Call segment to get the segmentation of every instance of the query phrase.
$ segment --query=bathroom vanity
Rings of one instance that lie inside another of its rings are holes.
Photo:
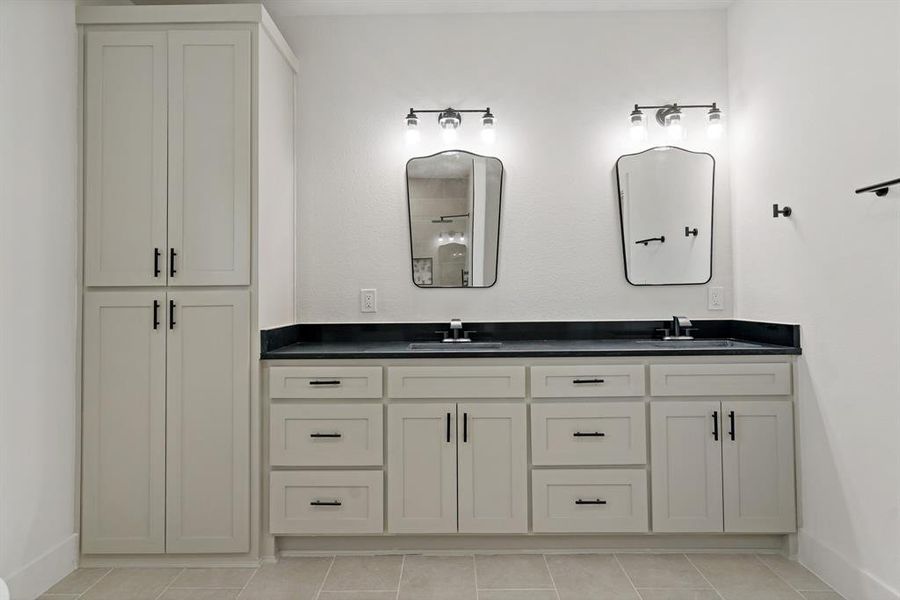
[[[651,337],[658,323],[562,323],[474,324],[480,343],[427,343],[435,325],[304,325],[262,332],[268,487],[266,531],[281,550],[341,549],[343,543],[361,544],[357,536],[381,536],[382,543],[369,539],[366,548],[469,548],[474,542],[459,534],[477,534],[497,543],[539,548],[553,543],[543,534],[566,534],[572,548],[581,543],[572,535],[607,534],[643,534],[642,547],[665,546],[673,538],[646,534],[705,534],[702,544],[719,544],[710,534],[787,534],[796,531],[794,441],[793,362],[801,347],[795,326],[707,320],[696,325],[712,337],[669,342]],[[776,543],[772,537],[727,536],[728,545]]]

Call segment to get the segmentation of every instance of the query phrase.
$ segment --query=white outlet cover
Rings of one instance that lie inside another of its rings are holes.
[[[722,287],[717,286],[708,288],[708,310],[724,310],[724,288]]]
[[[360,311],[363,313],[372,313],[377,312],[377,289],[360,289]]]

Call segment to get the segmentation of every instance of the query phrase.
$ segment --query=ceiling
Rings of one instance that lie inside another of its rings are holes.
[[[282,17],[321,15],[434,14],[462,13],[587,12],[661,10],[707,10],[726,9],[733,0],[261,0],[273,16]],[[131,0],[136,4],[181,4],[240,3],[240,0]]]

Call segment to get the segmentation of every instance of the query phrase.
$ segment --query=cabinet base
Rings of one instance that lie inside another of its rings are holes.
[[[281,556],[295,556],[333,554],[365,554],[434,553],[529,553],[602,552],[677,552],[724,551],[785,552],[789,535],[768,535],[699,534],[691,535],[669,534],[607,535],[571,534],[481,535],[451,534],[445,535],[312,536],[288,536],[276,538],[276,546]]]

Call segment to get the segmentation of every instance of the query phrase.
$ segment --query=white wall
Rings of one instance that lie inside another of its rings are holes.
[[[785,2],[741,2],[729,9],[730,128],[735,255],[736,315],[741,318],[800,322],[804,351],[798,374],[802,517],[799,558],[851,600],[900,599],[900,333],[900,189],[883,198],[854,195],[854,188],[900,176],[900,3],[893,1],[803,1]],[[771,219],[771,203],[788,204],[796,211],[790,219]]]
[[[75,478],[76,338],[76,33],[72,1],[1,0],[0,5],[0,243],[0,441],[0,575],[10,583],[14,598],[33,598],[74,567],[77,554],[74,517]]]
[[[282,18],[279,25],[301,61],[299,89],[300,164],[298,270],[300,320],[307,322],[444,320],[454,316],[470,320],[667,318],[676,313],[699,317],[728,317],[731,313],[731,257],[726,142],[708,145],[702,125],[704,113],[689,115],[694,132],[684,146],[712,150],[719,160],[713,285],[726,287],[726,311],[708,313],[706,286],[639,288],[628,285],[624,277],[614,167],[617,156],[634,150],[627,133],[627,116],[634,102],[721,102],[727,111],[726,18],[724,10],[572,14],[503,14]],[[404,164],[408,159],[454,146],[501,158],[505,174],[498,282],[492,289],[420,290],[411,281]],[[443,143],[434,115],[422,116],[420,143],[407,146],[403,119],[409,107],[445,107],[491,107],[498,119],[496,143],[489,147],[481,141],[477,115],[465,116],[457,143]],[[378,288],[378,314],[360,314],[359,288]],[[653,123],[650,142],[666,143],[661,130]]]

